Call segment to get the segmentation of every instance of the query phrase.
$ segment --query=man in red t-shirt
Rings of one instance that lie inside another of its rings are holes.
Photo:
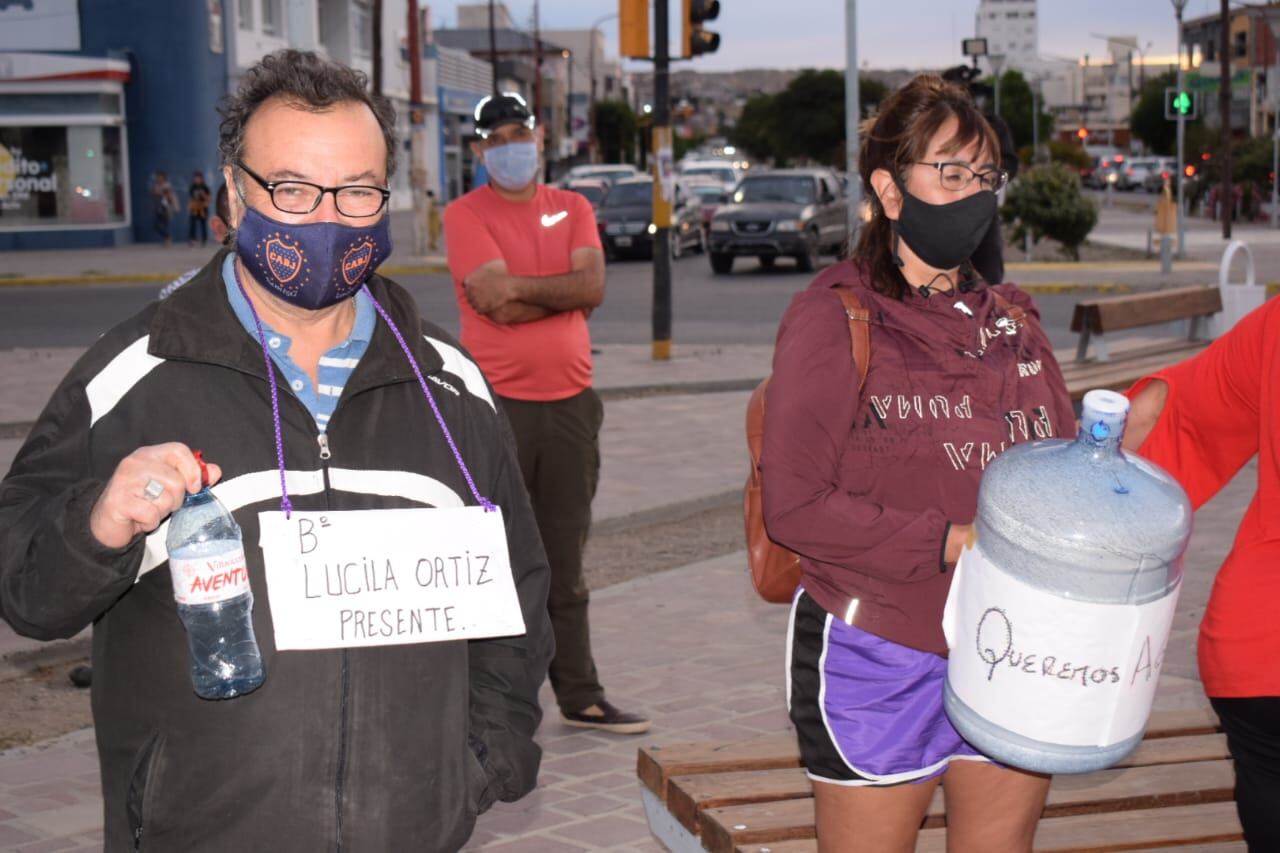
[[[592,206],[580,195],[539,184],[541,134],[521,97],[506,93],[482,100],[475,112],[478,140],[471,148],[487,169],[489,182],[446,207],[444,218],[446,245],[460,311],[461,340],[493,385],[515,432],[521,466],[553,575],[547,604],[557,647],[548,673],[565,723],[617,733],[641,733],[650,727],[646,717],[622,711],[605,700],[590,649],[587,589],[583,578],[582,560],[599,473],[599,434],[604,406],[591,386],[592,368],[587,317],[604,296],[604,261]]]
[[[1250,460],[1257,457],[1258,477],[1256,492],[1240,524],[1232,548],[1216,576],[1200,629],[1198,660],[1204,688],[1222,724],[1235,765],[1237,806],[1250,851],[1280,851],[1280,662],[1280,535],[1280,369],[1280,299],[1273,299],[1251,313],[1199,355],[1141,380],[1128,393],[1133,403],[1123,444],[1167,469],[1183,485],[1196,508],[1204,504]]]

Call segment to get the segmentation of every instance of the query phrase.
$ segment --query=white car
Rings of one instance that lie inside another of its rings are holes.
[[[565,188],[575,181],[590,179],[604,180],[611,185],[622,179],[632,178],[642,176],[635,165],[627,164],[586,164],[572,167],[558,182],[558,186]]]
[[[725,193],[731,193],[743,176],[743,171],[736,166],[733,160],[706,160],[704,161],[685,161],[681,163],[678,170],[681,177],[686,179],[707,178],[717,181],[721,184]]]

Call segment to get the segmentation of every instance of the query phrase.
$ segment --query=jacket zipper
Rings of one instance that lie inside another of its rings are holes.
[[[341,671],[342,677],[338,749],[335,786],[336,849],[340,853],[343,849],[343,793],[347,754],[348,704],[349,690],[349,665],[347,649],[341,651]],[[326,508],[332,509],[329,461],[332,457],[327,432],[322,430],[316,435],[324,481]]]

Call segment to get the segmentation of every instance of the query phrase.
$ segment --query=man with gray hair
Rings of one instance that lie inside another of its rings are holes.
[[[466,842],[478,814],[496,800],[516,800],[534,787],[541,752],[532,738],[541,716],[536,693],[553,650],[546,608],[548,569],[504,414],[478,367],[446,333],[419,315],[411,295],[373,271],[391,252],[386,205],[395,149],[392,110],[368,91],[363,75],[308,52],[282,51],[262,59],[224,106],[220,145],[235,237],[190,283],[105,334],[61,383],[0,486],[0,614],[21,634],[43,639],[68,637],[93,623],[93,712],[103,782],[106,850],[269,851],[374,850],[456,851]],[[239,524],[266,680],[252,693],[213,702],[196,696],[183,624],[177,617],[166,543],[167,517],[202,486],[194,448],[202,448],[214,492]]]

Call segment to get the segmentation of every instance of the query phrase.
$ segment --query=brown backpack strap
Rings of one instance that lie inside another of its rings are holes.
[[[992,295],[998,307],[1016,324],[1021,324],[1025,318],[1025,311],[1019,306],[1014,305],[1001,295],[998,291],[991,289]]]
[[[860,394],[866,381],[870,357],[870,336],[869,331],[870,313],[851,289],[844,287],[835,288],[844,306],[850,329],[852,357],[855,363],[859,377],[858,390]]]

